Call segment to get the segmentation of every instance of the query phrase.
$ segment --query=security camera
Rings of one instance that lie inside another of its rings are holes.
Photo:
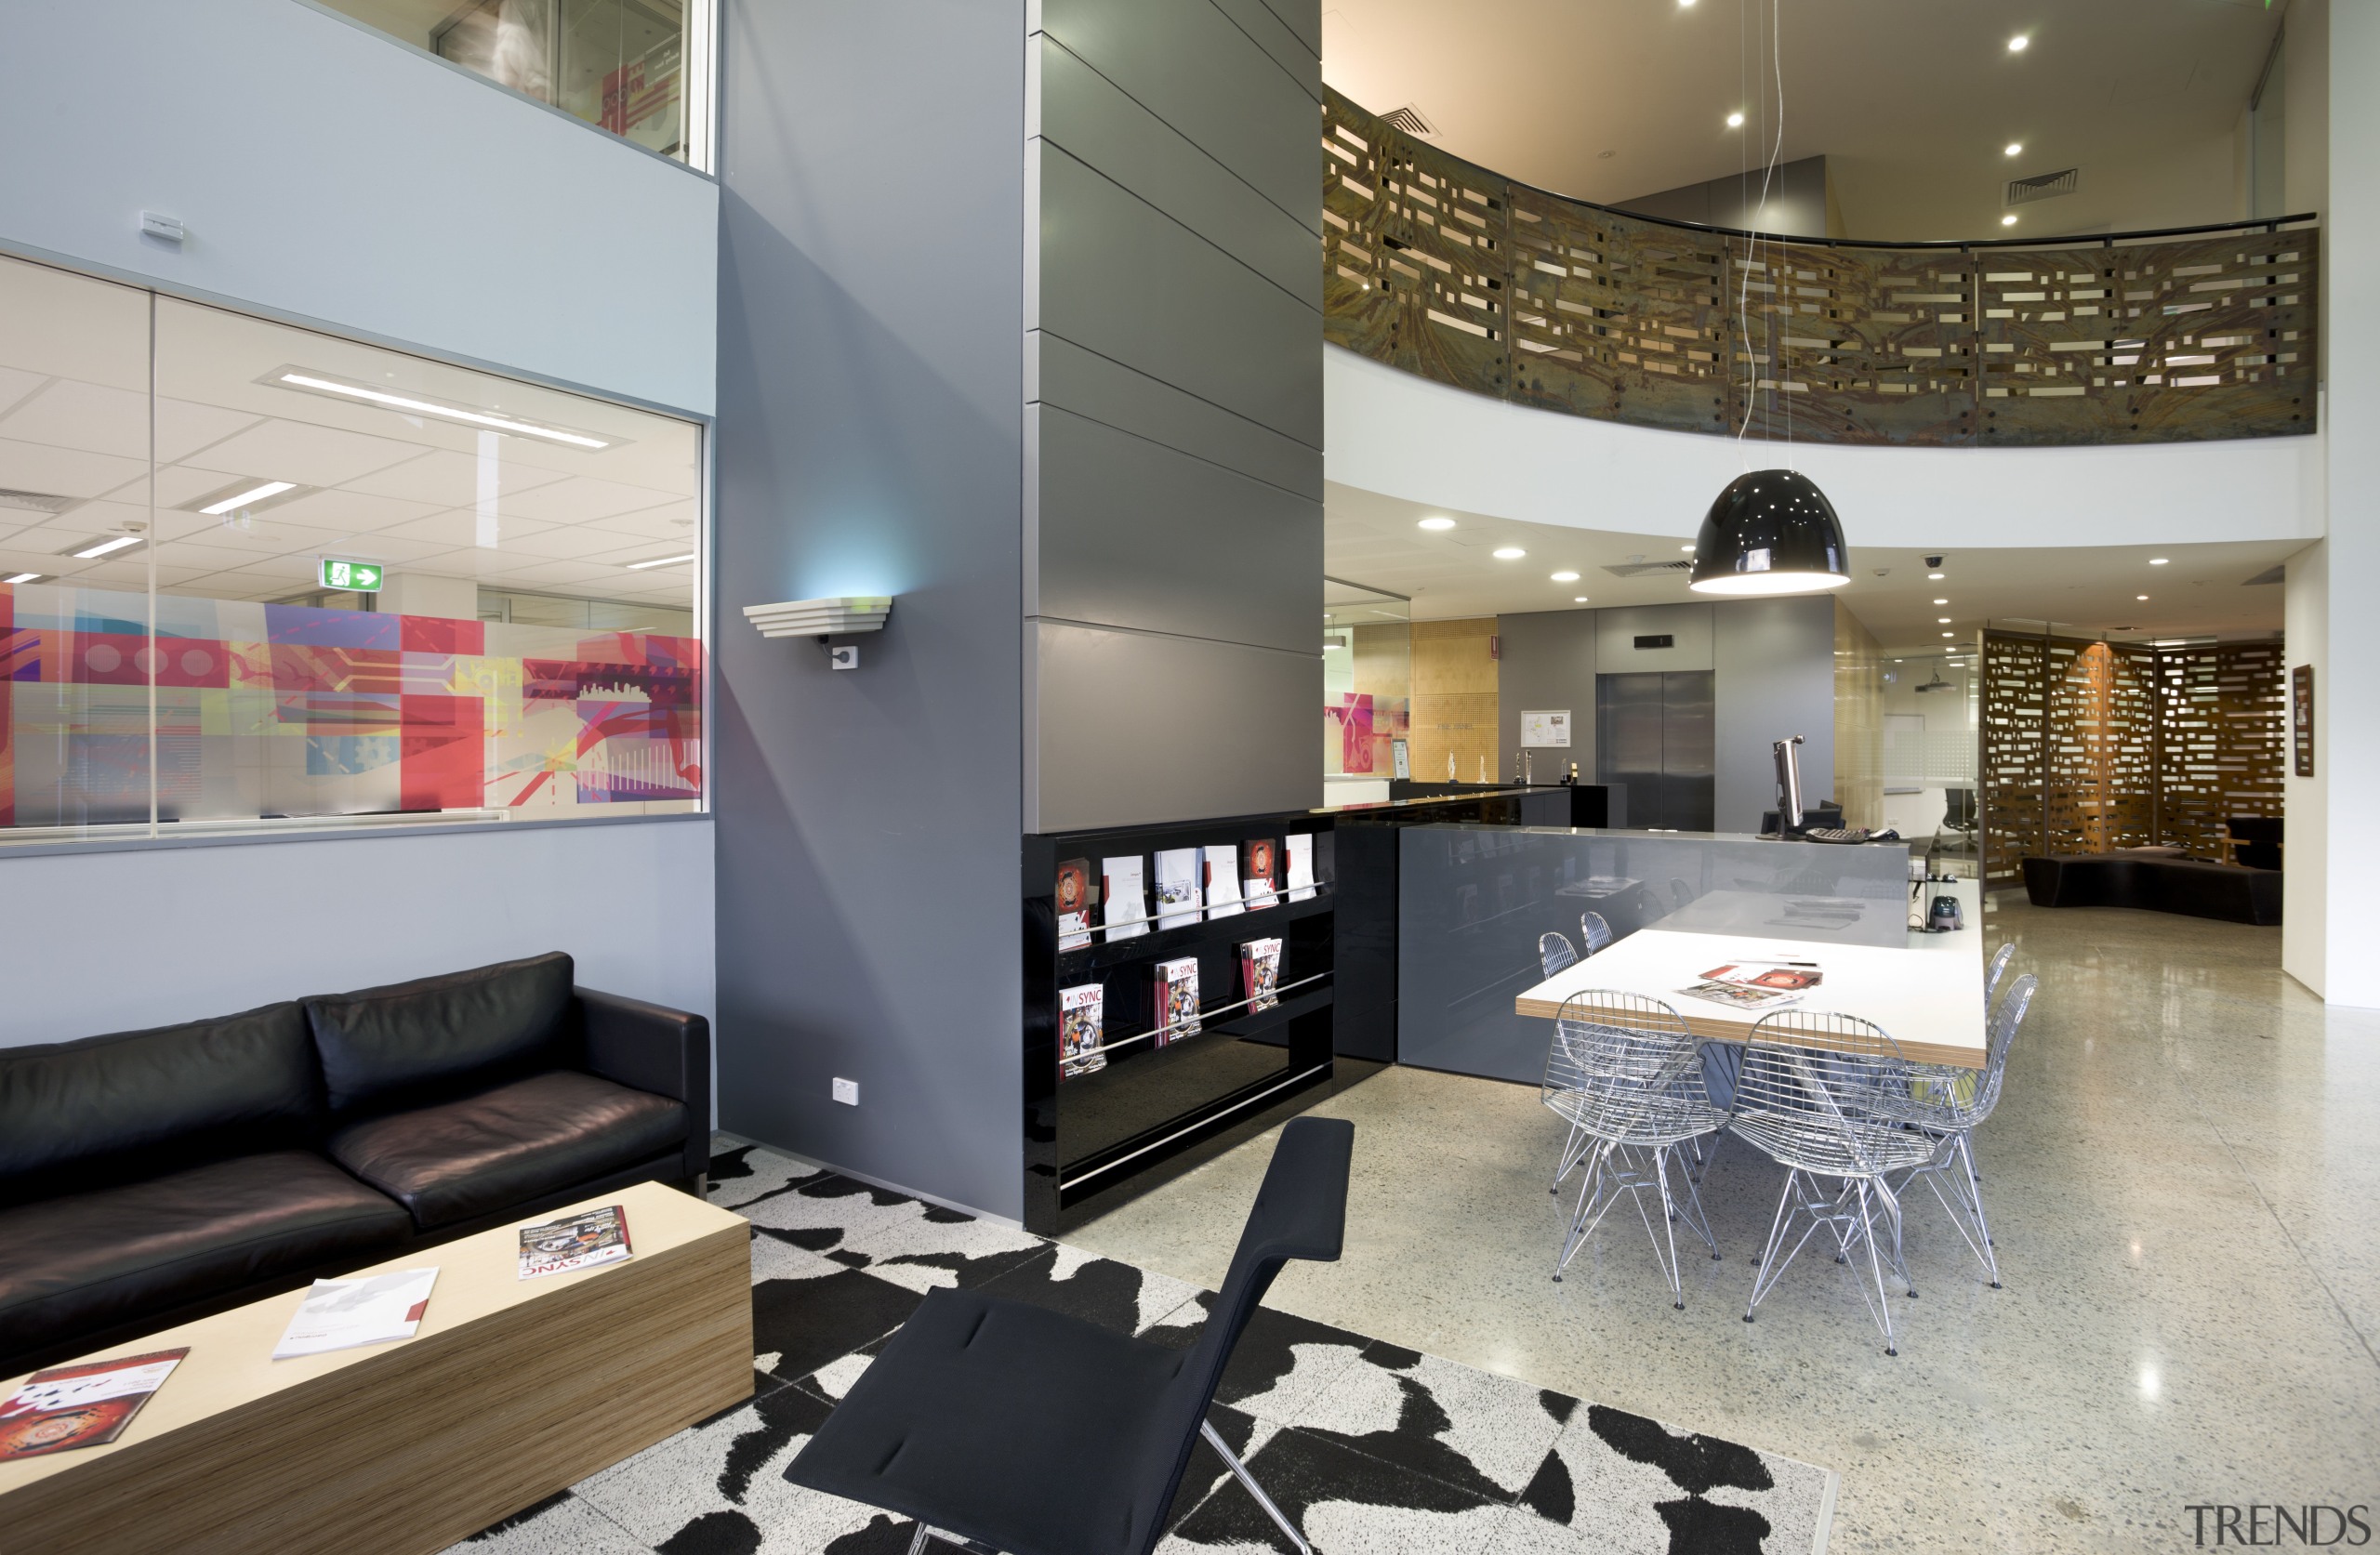
[[[1928,567],[1937,569],[1943,564],[1944,557],[1938,554],[1926,556],[1924,560]]]

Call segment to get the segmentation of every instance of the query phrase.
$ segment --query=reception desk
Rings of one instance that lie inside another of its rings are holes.
[[[1929,1061],[1980,1062],[1983,1028],[1979,905],[1971,883],[1927,886],[1926,897],[1948,893],[1962,899],[1966,929],[1947,934],[1913,934],[1907,926],[1912,893],[1903,845],[1834,846],[1732,835],[1426,824],[1400,835],[1397,1058],[1401,1063],[1531,1084],[1542,1076],[1551,1015],[1569,987],[1620,987],[1666,998],[1714,964],[1748,955],[1831,963],[1830,1003],[1811,995],[1809,1007],[1863,1014],[1917,1044]],[[1607,923],[1616,945],[1559,979],[1546,981],[1538,954],[1540,935],[1559,931],[1582,954],[1581,915],[1592,911]],[[1714,1005],[1712,1037],[1741,1036]]]

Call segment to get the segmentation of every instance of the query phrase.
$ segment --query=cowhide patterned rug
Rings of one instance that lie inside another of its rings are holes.
[[[1833,1502],[1831,1471],[1705,1435],[1674,1432],[1657,1422],[1265,1308],[1250,1322],[1223,1378],[1210,1419],[1321,1555],[1821,1555]],[[1172,1346],[1192,1342],[1210,1296],[1193,1285],[744,1146],[714,1159],[709,1197],[754,1222],[755,1397],[681,1433],[453,1548],[455,1555],[903,1555],[913,1531],[906,1519],[787,1483],[782,1471],[883,1343],[936,1285],[983,1287]],[[1211,1452],[1199,1446],[1172,1509],[1162,1555],[1261,1555],[1291,1548]],[[1020,1429],[1030,1430],[1031,1400],[1019,1400]]]

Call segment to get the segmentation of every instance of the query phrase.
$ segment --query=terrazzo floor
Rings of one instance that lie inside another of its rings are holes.
[[[2013,1052],[2002,1103],[1977,1140],[2005,1287],[1994,1291],[1928,1194],[1909,1211],[1909,1254],[1921,1298],[1895,1301],[1900,1356],[1889,1359],[1846,1269],[1805,1255],[1746,1325],[1740,1314],[1782,1172],[1735,1140],[1717,1153],[1702,1193],[1725,1261],[1688,1257],[1686,1310],[1674,1311],[1639,1227],[1607,1222],[1558,1285],[1548,1279],[1565,1214],[1545,1185],[1564,1129],[1529,1088],[1410,1069],[1390,1069],[1315,1110],[1358,1124],[1347,1253],[1336,1266],[1292,1266],[1269,1298],[1280,1311],[1841,1470],[1830,1550],[2141,1551],[2194,1548],[2192,1503],[2380,1504],[2380,1012],[2329,1009],[2279,970],[2280,931],[2119,909],[2039,910],[2001,892],[1982,918],[1988,949],[2008,940],[2043,987]],[[1268,1134],[1091,1223],[1067,1239],[1077,1246],[1203,1285],[1217,1283],[1272,1143]]]

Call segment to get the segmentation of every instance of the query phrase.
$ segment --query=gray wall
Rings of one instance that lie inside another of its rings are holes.
[[[1753,831],[1775,800],[1773,741],[1798,733],[1806,737],[1800,758],[1805,801],[1833,797],[1834,600],[1830,593],[1780,599],[1729,601],[1713,606],[1714,742],[1716,745],[1714,825],[1722,831]]]
[[[1618,208],[1644,215],[1715,226],[1807,237],[1830,236],[1827,158],[1821,154],[1781,165],[1768,182],[1765,204],[1762,201],[1763,175],[1759,167],[1743,176],[1732,175],[1615,203]]]
[[[346,20],[291,0],[77,0],[73,5],[9,4],[0,9],[12,83],[0,99],[0,141],[20,151],[0,160],[0,243],[307,321],[707,415],[714,402],[718,188],[707,179]],[[138,233],[144,208],[181,217],[191,235],[178,249]]]
[[[723,196],[713,762],[718,821],[721,1125],[866,1174],[1001,1215],[1021,1214],[1017,830],[1021,805],[1021,298],[1025,290],[1023,0],[729,0],[724,7]],[[894,593],[889,627],[861,641],[861,668],[834,673],[812,640],[763,640],[741,618],[745,604],[845,593]],[[831,1101],[834,1076],[860,1081],[857,1108]]]
[[[1024,830],[1041,832],[1302,807],[1321,802],[1311,727],[1320,701],[1321,515],[1320,190],[1313,157],[1320,87],[1318,4],[1293,0],[1044,0],[1028,52],[1026,175],[1040,237],[1026,296],[1025,596],[1026,733]]]
[[[1523,710],[1568,707],[1573,711],[1573,748],[1563,759],[1578,761],[1584,780],[1593,781],[1597,673],[1709,669],[1714,672],[1714,824],[1720,831],[1752,832],[1774,799],[1772,741],[1799,732],[1806,736],[1802,763],[1805,797],[1831,797],[1833,763],[1833,600],[1822,595],[1765,600],[1735,600],[1500,615],[1500,747],[1507,763],[1519,745],[1519,715]],[[1666,632],[1677,638],[1673,649],[1637,651],[1631,645],[1634,634]]]

